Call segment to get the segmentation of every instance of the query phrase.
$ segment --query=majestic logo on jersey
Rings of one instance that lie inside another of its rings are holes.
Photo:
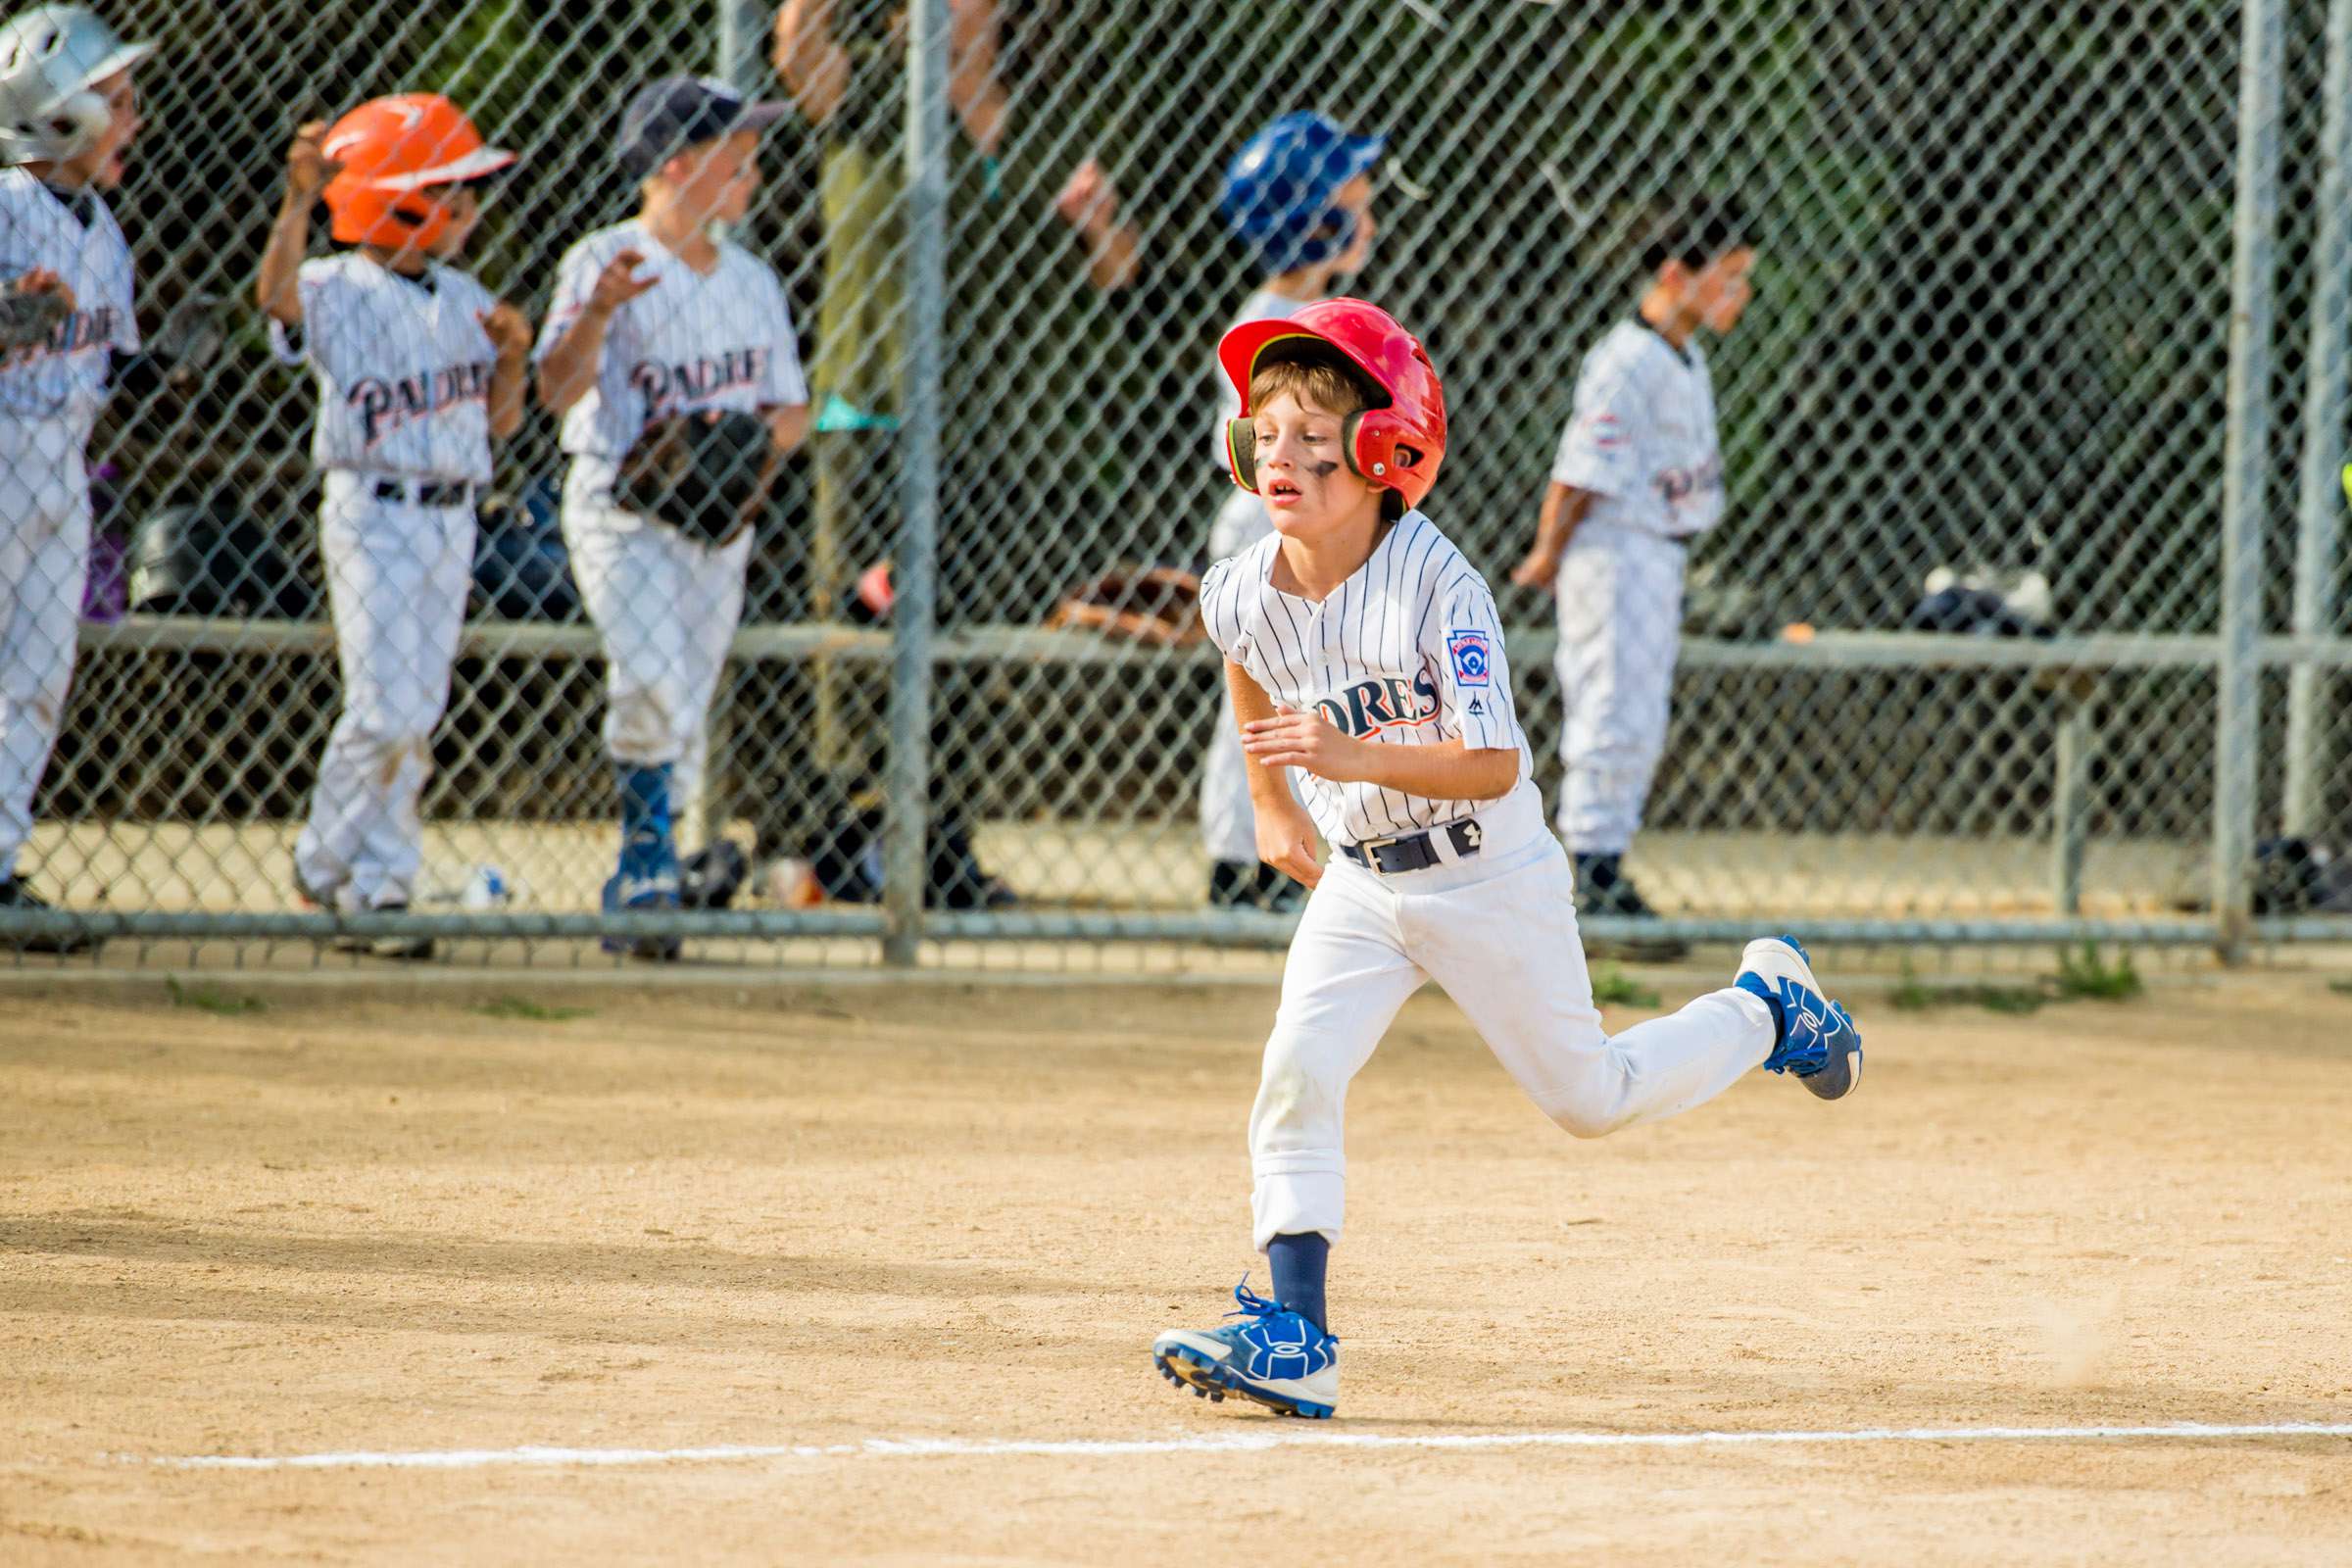
[[[1465,687],[1484,687],[1489,684],[1491,665],[1490,640],[1483,630],[1468,629],[1449,631],[1447,639],[1447,646],[1456,684]]]
[[[1623,424],[1615,416],[1603,413],[1586,416],[1583,421],[1586,439],[1595,450],[1612,450],[1628,444],[1630,437]]]
[[[461,404],[487,400],[493,366],[485,361],[459,365],[401,378],[367,377],[355,384],[346,398],[361,421],[365,441],[370,445],[412,420],[429,417]]]
[[[1320,714],[1351,737],[1364,738],[1392,727],[1423,725],[1436,719],[1440,711],[1439,694],[1432,674],[1425,668],[1408,681],[1393,676],[1360,681],[1335,696],[1316,700],[1315,707]]]
[[[764,346],[739,349],[675,364],[647,360],[630,367],[627,381],[646,401],[649,418],[662,417],[677,411],[681,405],[703,401],[730,388],[762,383],[767,377],[772,348]]]

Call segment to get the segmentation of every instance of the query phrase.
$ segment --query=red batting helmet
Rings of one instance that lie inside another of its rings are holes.
[[[436,94],[407,94],[374,99],[350,112],[330,127],[320,146],[324,157],[343,166],[322,192],[331,216],[331,232],[336,241],[396,249],[409,245],[428,251],[448,228],[449,211],[429,194],[428,188],[481,178],[514,163],[514,153],[487,146],[467,117],[448,99]]]
[[[1254,432],[1249,386],[1263,353],[1288,339],[1308,339],[1330,345],[1383,392],[1387,403],[1349,416],[1342,431],[1342,450],[1351,471],[1376,486],[1396,490],[1407,507],[1417,507],[1431,490],[1447,447],[1443,386],[1423,346],[1386,312],[1363,300],[1341,298],[1310,305],[1292,318],[1245,322],[1226,334],[1219,347],[1220,365],[1241,397],[1243,417],[1228,424],[1228,454],[1236,483],[1254,494]]]

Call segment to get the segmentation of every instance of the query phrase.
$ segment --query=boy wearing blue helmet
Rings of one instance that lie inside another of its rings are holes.
[[[1351,135],[1327,115],[1298,111],[1266,125],[1238,151],[1226,170],[1219,206],[1229,231],[1248,249],[1258,283],[1227,327],[1246,321],[1290,318],[1336,293],[1336,282],[1362,270],[1375,234],[1372,169],[1386,148],[1385,135]],[[1258,860],[1253,808],[1230,694],[1224,695],[1200,782],[1200,832],[1211,862],[1210,905],[1283,910],[1296,907],[1304,891],[1292,877]],[[1219,561],[1236,555],[1273,531],[1263,502],[1253,493],[1230,488],[1210,532],[1208,558]],[[1209,455],[1220,482],[1227,480],[1226,423],[1241,415],[1240,397],[1221,374],[1214,374],[1219,406]]]

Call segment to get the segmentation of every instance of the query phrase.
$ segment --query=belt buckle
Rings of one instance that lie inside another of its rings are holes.
[[[1385,875],[1394,874],[1381,862],[1380,852],[1398,843],[1404,835],[1396,835],[1373,841],[1359,841],[1355,848],[1363,855],[1366,866],[1377,874]]]

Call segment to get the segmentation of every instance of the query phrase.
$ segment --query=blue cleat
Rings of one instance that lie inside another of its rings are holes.
[[[1844,1007],[1827,999],[1810,967],[1808,956],[1793,936],[1749,942],[1735,985],[1763,999],[1772,1008],[1779,1026],[1778,1043],[1762,1066],[1775,1073],[1791,1072],[1816,1097],[1835,1101],[1851,1093],[1861,1077],[1863,1054],[1860,1033]]]
[[[1241,1310],[1228,1317],[1245,1319],[1210,1331],[1172,1330],[1157,1337],[1152,1348],[1153,1363],[1170,1382],[1215,1401],[1229,1393],[1238,1394],[1282,1414],[1318,1420],[1333,1416],[1339,1388],[1338,1341],[1305,1318],[1249,1291],[1246,1278],[1233,1293]]]
[[[678,880],[674,871],[633,876],[624,857],[624,865],[603,886],[602,906],[606,912],[657,912],[677,910],[680,906]],[[683,944],[675,937],[630,937],[607,936],[600,942],[605,952],[651,961],[673,961],[680,957]]]

